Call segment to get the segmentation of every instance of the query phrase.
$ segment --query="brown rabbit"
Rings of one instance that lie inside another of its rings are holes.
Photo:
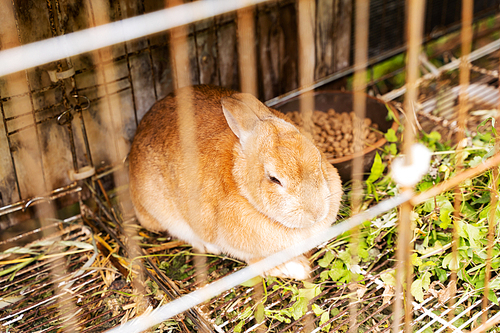
[[[327,228],[334,222],[339,208],[342,192],[340,179],[336,170],[323,155],[283,114],[267,107],[252,95],[212,86],[197,86],[178,90],[175,97],[169,96],[156,103],[141,121],[134,139],[129,157],[130,165],[130,189],[136,213],[141,224],[148,229],[165,231],[189,243],[199,250],[215,253],[223,253],[251,263],[287,247]],[[178,130],[176,103],[181,103],[190,97],[195,116],[195,134],[197,149],[198,171],[197,175],[190,174],[184,165]],[[310,271],[309,262],[304,256],[300,256],[266,273],[270,275],[300,279],[308,278]],[[193,188],[198,189],[198,199],[199,215],[191,214],[189,202]],[[193,179],[198,186],[192,186]]]

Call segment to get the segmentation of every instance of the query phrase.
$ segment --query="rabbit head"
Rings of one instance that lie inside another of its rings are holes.
[[[233,175],[239,191],[257,210],[276,222],[286,227],[295,229],[311,227],[316,223],[325,219],[329,213],[331,193],[328,184],[327,162],[320,152],[309,139],[302,135],[296,127],[273,112],[252,95],[240,93],[221,99],[224,114],[229,126],[240,142],[235,145],[235,163],[233,167]]]

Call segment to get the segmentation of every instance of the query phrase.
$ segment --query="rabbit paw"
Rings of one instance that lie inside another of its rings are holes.
[[[311,270],[309,260],[304,256],[300,256],[290,261],[280,265],[266,272],[266,275],[284,278],[290,278],[300,280],[304,280],[309,278]]]
[[[221,250],[217,247],[216,246],[205,242],[200,241],[198,242],[192,242],[192,247],[199,253],[211,253],[217,255],[221,254]]]
[[[204,243],[206,252],[211,253],[217,255],[221,254],[222,253],[220,249],[216,246],[208,243]]]

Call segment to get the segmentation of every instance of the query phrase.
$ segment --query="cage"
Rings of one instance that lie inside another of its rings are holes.
[[[443,332],[498,332],[498,254],[496,233],[499,153],[494,118],[498,119],[499,0],[441,0],[415,1],[388,0],[174,1],[31,0],[0,2],[0,108],[2,119],[0,130],[0,314],[1,332],[100,332],[104,331],[203,332],[385,332],[392,331]],[[295,98],[300,102],[292,108],[305,114],[314,109],[310,91],[353,90],[353,110],[362,120],[367,95],[373,95],[398,126],[380,133],[386,144],[377,150],[386,159],[366,162],[370,165],[390,165],[399,149],[409,157],[415,136],[434,149],[430,178],[416,186],[382,186],[383,170],[370,169],[363,179],[359,157],[352,159],[352,180],[345,181],[343,204],[337,222],[326,232],[250,266],[232,257],[199,253],[171,236],[141,228],[134,215],[128,192],[128,152],[139,122],[154,103],[185,85],[212,84],[254,94],[268,106],[277,108]],[[307,251],[312,269],[311,277],[304,281],[258,276],[272,267]],[[426,244],[425,237],[435,233],[433,244]],[[483,153],[476,156],[469,155],[479,148]]]

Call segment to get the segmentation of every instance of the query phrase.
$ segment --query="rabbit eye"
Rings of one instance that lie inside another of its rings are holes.
[[[282,186],[281,182],[276,178],[272,176],[269,176],[269,178],[271,181],[272,182],[278,185]]]

